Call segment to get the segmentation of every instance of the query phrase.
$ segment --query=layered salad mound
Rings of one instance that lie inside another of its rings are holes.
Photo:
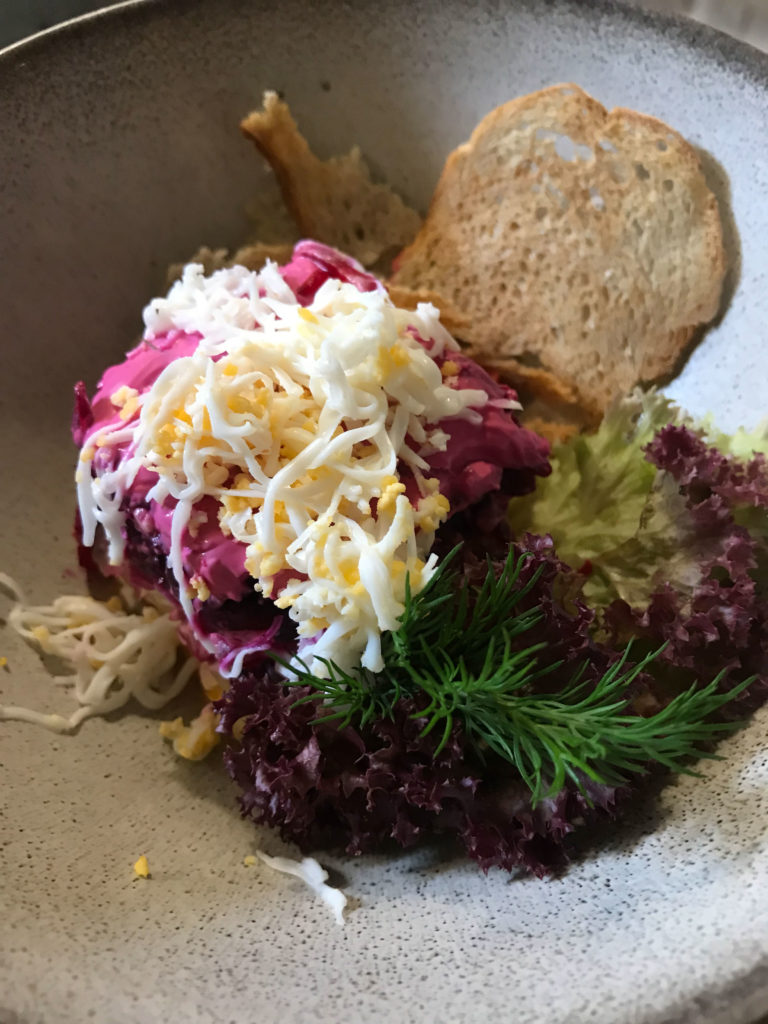
[[[307,241],[298,244],[289,263],[252,272],[236,266],[205,277],[200,266],[190,265],[168,294],[146,307],[144,337],[122,362],[106,370],[91,402],[82,383],[77,386],[73,434],[81,450],[77,478],[81,559],[87,567],[168,600],[186,646],[217,675],[205,674],[208,695],[221,697],[219,731],[239,737],[225,757],[230,771],[247,788],[253,777],[244,735],[264,730],[255,702],[290,730],[303,729],[314,756],[293,734],[278,759],[303,758],[308,787],[327,727],[315,730],[313,705],[296,705],[302,691],[287,688],[295,660],[322,678],[330,668],[382,670],[382,635],[397,629],[408,593],[415,597],[435,574],[440,555],[466,537],[466,560],[474,549],[505,551],[508,532],[503,519],[510,498],[532,491],[536,477],[550,473],[548,441],[519,425],[517,395],[461,352],[428,303],[412,311],[395,308],[383,285],[354,261],[323,245]],[[401,815],[363,806],[354,813],[372,820],[358,827],[336,809],[298,812],[291,799],[281,808],[268,781],[260,802],[251,791],[243,798],[246,811],[280,826],[291,838],[339,841],[359,850],[385,838],[413,839],[422,828]],[[386,749],[380,723],[365,740],[350,729],[331,729],[331,745],[359,744],[339,773],[337,798],[351,787],[346,772],[361,769],[367,744]],[[421,726],[407,721],[402,739],[418,737]],[[268,760],[259,760],[256,775],[273,770]]]
[[[200,713],[160,726],[178,754],[195,761],[218,748],[239,792],[242,813],[309,850],[336,847],[354,854],[446,835],[483,867],[548,873],[569,859],[573,831],[621,812],[652,778],[690,772],[768,696],[768,425],[726,436],[645,386],[674,371],[691,337],[719,311],[727,260],[720,211],[694,149],[671,128],[635,112],[605,109],[573,84],[514,99],[489,114],[447,161],[424,222],[389,189],[374,183],[358,152],[323,162],[313,156],[284,103],[273,93],[240,126],[272,165],[299,234],[344,246],[369,265],[392,266],[387,284],[326,243],[248,244],[234,254],[202,247],[166,294],[146,306],[142,342],[103,375],[92,399],[82,382],[75,389],[77,536],[82,564],[109,599],[63,594],[46,606],[29,606],[14,581],[0,572],[0,586],[13,596],[9,625],[68,671],[58,679],[78,704],[68,717],[3,703],[0,720],[35,723],[65,733],[134,701],[155,711],[199,678]],[[259,855],[274,867],[302,876],[342,917],[343,901],[312,857],[297,863]]]
[[[198,674],[204,705],[194,720],[164,722],[161,730],[182,756],[197,760],[222,742],[224,765],[239,787],[242,813],[309,850],[335,847],[358,853],[446,834],[483,867],[551,871],[568,859],[569,835],[579,826],[619,812],[653,772],[688,771],[766,695],[768,508],[765,430],[728,437],[691,420],[658,394],[637,392],[616,401],[594,434],[577,434],[555,448],[520,422],[518,396],[460,350],[429,302],[398,309],[379,280],[332,248],[304,240],[284,265],[232,266],[207,274],[190,263],[166,296],[147,305],[142,342],[103,375],[93,399],[77,384],[73,430],[79,454],[77,535],[84,567],[117,590],[107,603],[64,595],[46,608],[14,607],[10,620],[25,637],[68,663],[79,708],[67,719],[6,705],[0,715],[71,732],[87,717],[115,710],[133,697],[148,708],[160,708]]]
[[[226,678],[236,677],[262,660],[266,651],[300,652],[303,660],[320,672],[323,658],[347,668],[382,669],[380,634],[395,629],[404,608],[405,583],[416,594],[436,571],[435,536],[452,517],[492,516],[491,501],[531,491],[536,476],[549,473],[548,443],[516,422],[517,396],[462,353],[439,323],[437,310],[424,303],[412,312],[393,307],[383,286],[352,260],[317,242],[301,242],[285,267],[269,264],[258,273],[235,267],[206,276],[193,264],[168,294],[145,309],[145,338],[124,360],[104,373],[92,403],[78,384],[74,433],[81,450],[77,477],[81,541],[104,574],[118,574],[140,589],[160,590],[180,608],[185,637],[200,659],[212,661]]]

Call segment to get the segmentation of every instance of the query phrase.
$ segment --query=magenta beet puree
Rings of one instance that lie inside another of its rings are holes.
[[[532,489],[535,476],[549,473],[548,442],[518,424],[511,413],[497,404],[517,397],[511,389],[493,380],[479,365],[459,352],[449,352],[447,358],[454,364],[446,381],[456,388],[482,389],[490,396],[475,423],[466,419],[446,419],[439,424],[449,436],[446,450],[429,456],[430,474],[439,479],[439,490],[450,502],[451,516],[472,507],[493,492],[520,494]],[[244,606],[235,617],[248,619],[234,625],[230,614],[221,638],[221,658],[232,653],[233,629],[238,635],[233,647],[240,649],[255,625],[253,640],[261,650],[265,626],[271,643],[284,618],[268,601],[253,593],[245,567],[245,545],[223,534],[218,524],[217,503],[208,496],[196,504],[191,524],[183,536],[184,572],[203,581],[211,593],[206,603],[195,600],[196,627],[213,639],[220,634],[215,612],[228,602],[247,602],[249,613]],[[106,370],[90,403],[82,384],[77,384],[73,434],[79,446],[108,425],[130,423],[139,413],[113,403],[112,398],[122,387],[145,393],[170,363],[195,351],[201,335],[173,329],[139,345],[127,354],[124,360]],[[124,500],[126,545],[125,564],[112,568],[100,564],[102,571],[128,576],[135,583],[173,593],[174,587],[165,561],[169,548],[173,498],[160,504],[145,497],[157,478],[154,472],[141,469]],[[301,304],[310,303],[320,286],[330,278],[346,281],[364,292],[384,287],[353,261],[334,250],[306,240],[296,245],[290,262],[279,270]],[[94,460],[94,472],[114,466],[127,452],[127,442],[100,449]],[[398,468],[412,500],[418,498],[409,472],[402,465]],[[278,579],[272,593],[280,591]]]

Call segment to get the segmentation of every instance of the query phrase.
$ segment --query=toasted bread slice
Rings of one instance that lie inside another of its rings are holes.
[[[387,186],[373,183],[368,169],[357,146],[346,155],[323,161],[316,157],[299,131],[286,104],[272,91],[264,95],[264,109],[250,114],[241,123],[242,132],[253,141],[272,167],[280,185],[284,200],[303,235],[339,248],[369,267],[384,257],[392,255],[413,239],[420,225],[420,216]]]
[[[584,405],[572,387],[541,368],[527,366],[512,358],[488,359],[465,344],[465,353],[481,362],[492,375],[515,389],[523,405],[520,417],[524,424],[552,441],[559,442],[583,430],[597,426],[602,414],[594,404]],[[423,289],[414,290],[386,282],[387,289],[393,304],[406,309],[415,309],[420,302],[429,302],[439,309],[441,322],[452,335],[459,340],[463,339],[470,323],[469,318],[439,294]]]
[[[494,360],[483,360],[479,354],[470,350],[469,354],[481,361],[490,372],[515,389],[523,407],[520,417],[522,423],[553,442],[562,442],[577,433],[595,428],[599,425],[602,413],[594,403],[588,404],[582,401],[572,386],[561,380],[549,371],[536,367],[527,366],[514,359]]]
[[[290,261],[293,248],[292,244],[271,244],[255,242],[244,245],[232,254],[225,247],[213,250],[206,246],[200,247],[194,255],[184,263],[173,264],[168,268],[167,277],[168,286],[180,277],[186,263],[202,263],[205,274],[209,275],[219,269],[236,265],[244,266],[250,270],[260,270],[268,259],[280,264]]]
[[[402,309],[415,310],[420,303],[432,303],[440,312],[440,321],[447,330],[457,338],[461,338],[470,324],[467,316],[457,309],[447,300],[435,292],[424,289],[413,289],[392,284],[385,281],[386,288],[393,304]]]
[[[505,103],[482,120],[469,140],[449,156],[425,221],[414,242],[396,258],[392,284],[437,291],[471,318],[464,335],[481,362],[493,364],[512,359],[551,373],[571,387],[589,415],[593,409],[604,410],[615,395],[670,372],[696,329],[717,314],[726,264],[718,203],[706,183],[695,150],[677,133],[656,119],[623,109],[609,111],[575,85],[560,85]]]
[[[258,242],[251,242],[237,249],[228,261],[227,265],[241,265],[250,270],[260,270],[268,259],[278,264],[284,264],[290,261],[293,250],[293,244],[270,244]]]

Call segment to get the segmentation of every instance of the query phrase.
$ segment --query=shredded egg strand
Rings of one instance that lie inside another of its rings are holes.
[[[437,309],[422,303],[414,313],[396,308],[382,287],[368,293],[334,279],[324,282],[309,305],[301,306],[273,263],[257,273],[236,266],[205,277],[202,266],[191,264],[165,298],[156,300],[145,309],[146,341],[173,329],[201,335],[194,354],[173,360],[144,394],[114,394],[113,405],[139,415],[92,434],[83,445],[77,480],[85,544],[93,544],[98,523],[106,533],[111,563],[120,564],[124,554],[122,501],[142,467],[157,475],[148,499],[174,501],[169,561],[187,618],[193,618],[193,597],[207,597],[184,573],[183,540],[197,501],[208,495],[217,498],[220,529],[246,546],[246,565],[258,591],[272,598],[296,622],[303,658],[314,672],[325,673],[324,658],[347,668],[359,663],[373,672],[382,668],[380,633],[395,628],[404,607],[406,574],[415,593],[433,574],[437,558],[429,554],[436,530],[451,511],[434,478],[427,477],[430,454],[446,448],[450,435],[439,424],[448,419],[473,419],[489,398],[484,391],[447,386],[436,358],[457,346],[439,322]],[[130,441],[113,470],[93,473],[93,455],[98,448],[126,441]],[[407,466],[420,493],[409,499],[399,470]]]
[[[54,678],[69,691],[79,705],[69,716],[47,713],[17,705],[0,705],[0,720],[19,721],[41,725],[59,734],[73,732],[87,718],[106,715],[126,705],[132,698],[147,709],[154,710],[162,707],[182,691],[198,669],[198,662],[185,651],[170,613],[146,604],[141,607],[130,607],[116,596],[105,603],[83,595],[60,595],[49,605],[32,605],[25,602],[20,587],[10,576],[0,572],[0,587],[10,595],[14,602],[8,616],[9,625],[21,636],[47,654],[58,658],[68,673]]]

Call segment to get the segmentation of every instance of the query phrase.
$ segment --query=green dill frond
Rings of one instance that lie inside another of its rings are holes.
[[[383,672],[371,673],[361,669],[348,672],[325,660],[326,678],[315,676],[299,657],[289,664],[275,659],[290,671],[287,684],[308,687],[311,692],[296,703],[318,702],[318,721],[364,726],[372,720],[389,717],[401,697],[416,701],[419,709],[412,717],[425,721],[421,735],[437,734],[436,756],[444,747],[458,722],[470,746],[482,760],[491,752],[513,765],[531,791],[533,804],[558,792],[568,781],[584,792],[588,782],[619,785],[656,762],[675,772],[693,773],[689,763],[695,758],[712,757],[705,745],[738,727],[738,723],[712,722],[710,717],[754,681],[749,678],[727,693],[720,692],[722,674],[705,687],[694,684],[650,717],[628,714],[632,682],[651,667],[663,647],[630,664],[631,644],[597,681],[587,673],[588,660],[581,661],[557,692],[546,693],[546,677],[563,671],[563,662],[548,662],[541,657],[548,643],[524,641],[543,617],[539,608],[519,608],[536,583],[543,567],[521,584],[521,575],[529,555],[510,553],[498,574],[490,562],[481,585],[473,585],[451,567],[457,548],[453,549],[421,592],[414,595],[406,578],[405,608],[397,631],[382,635]]]

